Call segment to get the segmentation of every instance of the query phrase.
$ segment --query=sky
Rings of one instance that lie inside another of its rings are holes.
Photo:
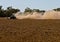
[[[48,10],[56,8],[60,8],[60,0],[0,0],[0,5],[2,5],[5,10],[8,6],[12,6],[12,7],[20,9],[22,11],[24,11],[25,8],[28,7],[32,9],[37,9],[44,10]]]

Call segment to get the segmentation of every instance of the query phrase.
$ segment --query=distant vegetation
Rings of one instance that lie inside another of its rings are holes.
[[[31,8],[27,7],[24,12],[31,12],[29,13],[34,12],[45,12],[45,10],[33,9],[29,9]]]
[[[16,9],[12,7],[11,6],[7,7],[8,8],[4,10],[1,5],[0,8],[0,17],[11,17],[9,16],[13,15],[13,13],[21,12],[20,11],[20,9]],[[39,13],[43,12],[44,14],[45,10],[34,9],[30,9],[28,6],[26,9],[25,7],[24,13],[29,12],[30,13],[35,12],[39,12]],[[52,9],[55,11],[60,11],[60,8],[56,8],[58,9]]]
[[[60,11],[60,8],[56,8],[58,9],[52,9],[55,11]]]
[[[21,10],[13,8],[11,7],[7,7],[7,9],[6,10],[2,9],[2,6],[0,6],[0,17],[10,17],[12,14],[17,12]]]

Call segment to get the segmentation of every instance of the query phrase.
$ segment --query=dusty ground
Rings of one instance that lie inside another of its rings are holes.
[[[60,20],[36,20],[30,19],[32,20],[27,19],[21,20],[10,20],[4,19],[0,19],[0,42],[60,42]]]

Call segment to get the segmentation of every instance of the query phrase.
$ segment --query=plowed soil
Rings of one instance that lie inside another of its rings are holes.
[[[0,19],[0,42],[60,42],[60,20],[55,19],[57,20],[38,20],[32,19],[28,19],[16,20],[18,19],[14,20],[2,19]]]

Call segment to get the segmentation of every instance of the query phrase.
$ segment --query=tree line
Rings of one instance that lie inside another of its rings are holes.
[[[0,17],[10,17],[12,14],[17,12],[21,10],[13,8],[11,7],[7,7],[7,9],[6,10],[2,9],[2,6],[0,6]]]
[[[14,13],[16,13],[20,11],[20,9],[16,9],[10,6],[6,8],[8,9],[4,10],[1,5],[0,7],[0,17],[9,17]],[[39,12],[39,13],[43,12],[44,14],[45,10],[34,9],[30,9],[28,6],[26,9],[25,7],[24,13],[28,12],[32,13],[30,12]],[[60,11],[60,8],[56,8],[58,9],[52,9],[55,11]]]

